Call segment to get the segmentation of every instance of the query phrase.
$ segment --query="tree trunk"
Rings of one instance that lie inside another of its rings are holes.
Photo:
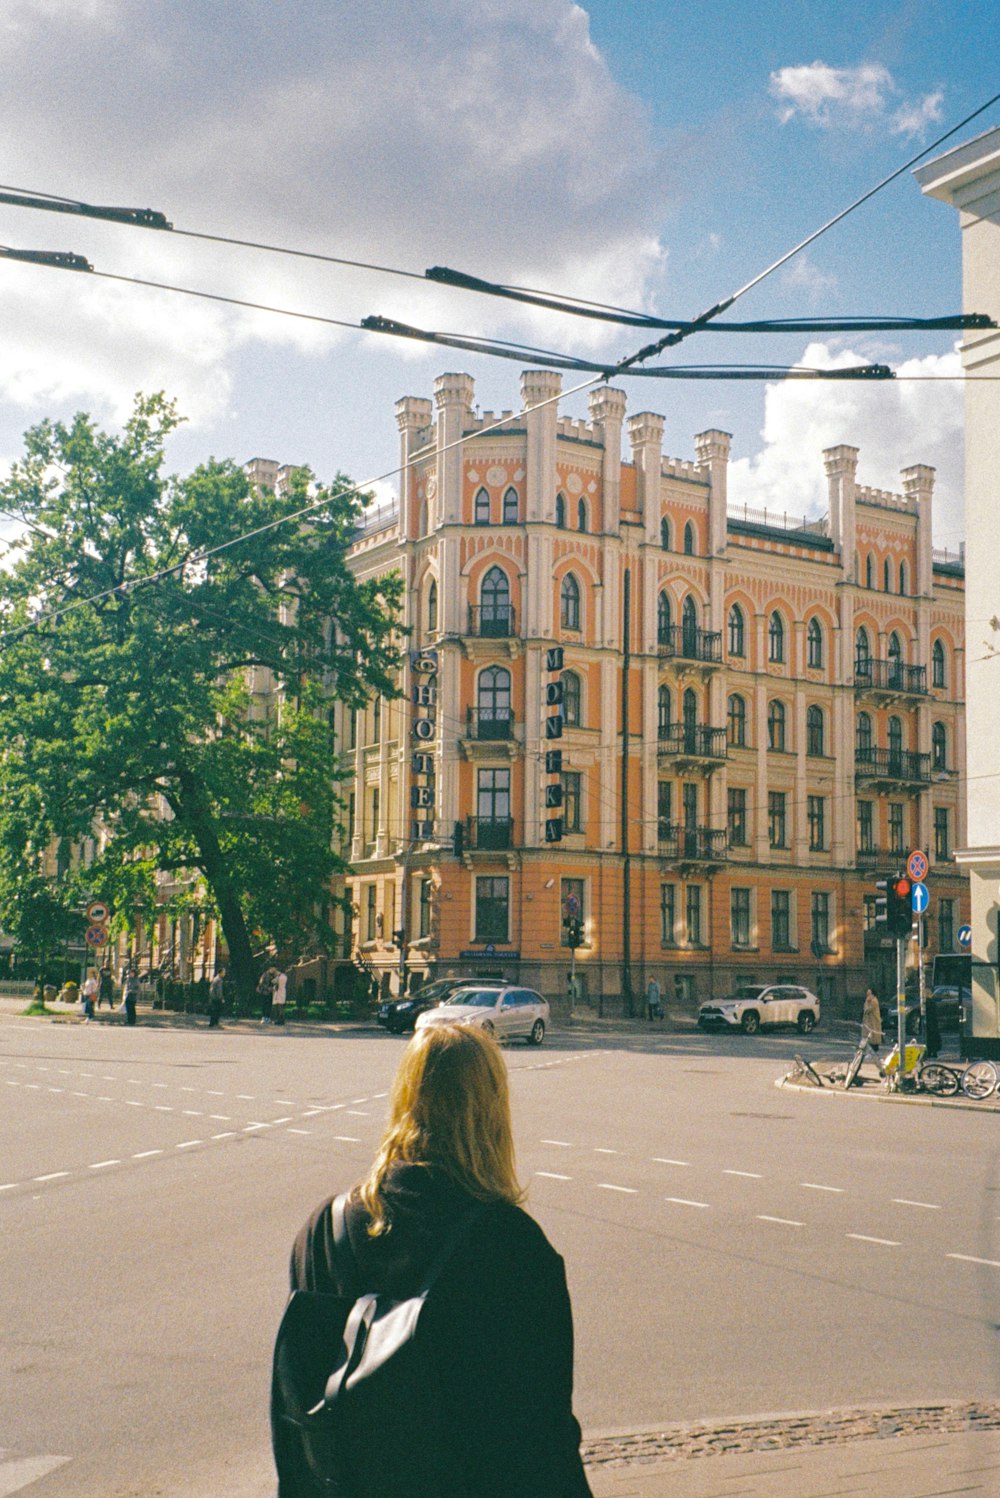
[[[181,792],[175,804],[175,815],[189,827],[199,849],[201,870],[215,898],[228,951],[230,978],[234,984],[240,1009],[249,1008],[254,996],[256,980],[251,943],[239,895],[230,877],[224,854],[220,844],[212,811],[202,786],[192,774],[182,772],[180,777]]]

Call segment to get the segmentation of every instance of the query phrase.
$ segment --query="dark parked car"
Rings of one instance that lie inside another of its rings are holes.
[[[940,1030],[960,1030],[963,1005],[971,1003],[971,990],[951,985],[941,985],[932,991],[937,1003],[938,1021]],[[920,999],[916,996],[905,999],[906,1030],[908,1035],[918,1034],[921,1030]],[[890,1040],[896,1032],[898,1023],[896,1006],[893,1002],[886,1012],[884,1026]]]
[[[425,985],[406,997],[381,1003],[377,1013],[377,1021],[391,1033],[399,1034],[414,1030],[417,1017],[421,1014],[443,1002],[450,994],[463,985],[462,980],[442,979]]]

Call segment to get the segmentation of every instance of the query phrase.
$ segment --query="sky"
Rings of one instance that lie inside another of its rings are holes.
[[[422,273],[431,264],[677,318],[692,317],[738,289],[1000,89],[1000,32],[989,0],[569,0],[380,0],[379,6],[321,0],[5,0],[0,10],[0,187],[158,210],[180,231],[248,239]],[[187,420],[169,446],[170,467],[186,472],[209,456],[308,464],[321,481],[340,471],[389,495],[399,448],[393,404],[406,394],[432,398],[434,377],[452,369],[471,373],[481,409],[517,408],[520,364],[0,259],[0,473],[16,459],[27,427],[85,409],[104,427],[122,422],[137,391],[166,390]],[[898,492],[900,468],[923,462],[936,467],[935,545],[956,551],[962,539],[962,390],[957,378],[879,384],[624,380],[630,411],[656,410],[666,417],[665,454],[692,459],[694,433],[718,427],[733,433],[730,502],[810,517],[826,509],[822,449],[844,443],[860,448],[859,482]],[[437,330],[512,340],[614,362],[649,340],[640,331],[590,324],[431,284],[162,233],[0,205],[0,246],[82,253],[102,273],[169,283],[354,323],[372,312]],[[961,311],[960,234],[954,211],[923,196],[909,171],[736,302],[729,318],[880,314],[929,316]],[[669,353],[668,362],[838,365],[876,359],[912,376],[957,376],[956,334],[702,335]],[[948,144],[1000,124],[997,105]],[[576,394],[561,409],[586,415],[586,394]]]

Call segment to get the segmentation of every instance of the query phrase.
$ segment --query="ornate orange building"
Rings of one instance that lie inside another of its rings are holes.
[[[829,514],[809,522],[727,508],[728,433],[701,432],[688,460],[663,456],[664,418],[644,411],[626,419],[626,395],[610,387],[592,393],[588,422],[558,416],[559,374],[529,371],[520,377],[524,414],[474,414],[474,382],[467,374],[441,375],[430,400],[406,397],[396,405],[403,469],[400,503],[360,530],[350,560],[359,575],[403,572],[410,654],[401,695],[338,725],[350,768],[348,844],[354,917],[344,945],[390,989],[448,973],[514,978],[565,1004],[572,957],[579,1004],[638,1007],[647,978],[657,975],[669,999],[691,1006],[749,980],[804,981],[837,1009],[875,979],[887,993],[894,987],[893,954],[874,931],[874,881],[918,846],[930,855],[927,951],[952,950],[969,902],[952,850],[963,842],[963,564],[931,550],[933,470],[920,464],[903,470],[900,495],[858,485],[858,450],[844,445],[825,451]],[[582,921],[582,945],[569,948],[567,915]]]

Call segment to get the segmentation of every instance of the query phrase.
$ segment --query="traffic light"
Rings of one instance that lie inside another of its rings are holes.
[[[912,883],[906,875],[897,874],[876,881],[876,928],[895,938],[903,938],[909,936],[913,923],[913,915],[911,899]]]
[[[582,921],[577,917],[567,917],[564,923],[565,925],[567,937],[567,945],[571,948],[576,948],[580,946],[582,942]]]

